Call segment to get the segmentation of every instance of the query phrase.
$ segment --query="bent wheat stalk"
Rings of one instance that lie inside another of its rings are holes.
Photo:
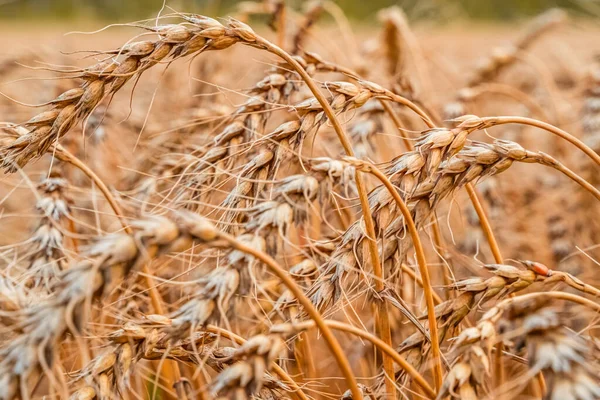
[[[232,248],[255,257],[266,265],[273,274],[277,276],[292,293],[303,307],[307,313],[314,321],[321,331],[341,370],[352,391],[353,395],[357,394],[359,399],[361,399],[361,393],[357,385],[356,379],[341,346],[329,328],[325,323],[323,318],[308,298],[288,274],[270,256],[251,247],[239,241],[234,237],[222,232],[218,232],[217,237],[227,242]]]
[[[419,372],[409,363],[403,358],[392,348],[376,336],[373,335],[361,329],[348,324],[337,321],[329,320],[324,320],[325,324],[333,329],[349,333],[369,341],[374,345],[389,355],[402,369],[406,371],[425,392],[432,400],[436,396],[435,392]],[[275,333],[285,333],[296,332],[309,329],[315,327],[315,321],[305,321],[278,325],[271,327],[271,331]]]

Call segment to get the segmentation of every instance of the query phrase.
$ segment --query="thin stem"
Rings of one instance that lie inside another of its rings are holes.
[[[94,182],[106,199],[121,223],[126,233],[130,234],[134,233],[127,223],[119,206],[106,185],[88,166],[67,150],[61,144],[56,144],[56,152],[54,152],[57,158],[74,166],[80,170]],[[165,313],[161,296],[157,289],[154,281],[152,277],[152,273],[147,264],[143,264],[142,268],[147,289],[148,289],[154,311],[158,314],[164,315]],[[164,373],[167,381],[175,383],[181,380],[181,372],[176,361],[169,360],[164,365]]]
[[[429,128],[435,128],[435,125],[429,116],[418,106],[414,103],[407,99],[390,91],[386,91],[385,95],[390,97],[392,101],[403,105],[409,108],[422,118],[423,120]]]
[[[540,391],[542,395],[542,397],[546,395],[547,391],[547,386],[544,378],[541,372],[537,374],[537,380]]]
[[[424,287],[423,280],[410,268],[406,265],[405,264],[401,264],[401,269],[405,272],[422,288]],[[441,298],[434,290],[432,294],[434,302],[436,305],[442,303],[443,300]]]
[[[75,223],[73,219],[69,219],[68,222],[68,228],[72,235],[71,240],[73,246],[73,250],[77,253],[79,252],[79,242],[77,238],[76,237],[76,232]]]
[[[276,275],[304,308],[307,313],[315,322],[321,331],[326,342],[338,364],[353,394],[353,398],[362,399],[362,395],[358,387],[357,382],[344,351],[330,329],[325,323],[323,317],[306,296],[301,289],[288,274],[274,259],[264,252],[255,249],[237,240],[235,237],[223,232],[218,232],[218,238],[223,239],[233,248],[256,258],[266,265],[271,272]]]
[[[586,180],[578,175],[562,164],[558,163],[553,167],[558,170],[576,182],[593,195],[596,199],[600,200],[600,191]]]
[[[544,278],[552,282],[557,281],[561,281],[577,290],[587,294],[591,294],[597,297],[600,297],[600,289],[574,278],[571,274],[561,271],[552,270],[548,278]]]
[[[481,203],[478,195],[473,186],[469,184],[466,187],[467,192],[472,203],[479,218],[482,229],[485,235],[490,246],[490,248],[496,263],[501,264],[503,263],[503,259],[496,239],[488,219]]]
[[[263,46],[268,51],[280,57],[293,67],[295,71],[299,74],[320,104],[333,127],[346,155],[354,157],[354,152],[351,143],[348,137],[345,133],[331,106],[312,79],[299,63],[286,52],[263,38],[258,36],[257,43]],[[360,173],[356,171],[355,178],[357,191],[359,195],[361,210],[363,214],[369,251],[375,277],[375,285],[383,284],[383,270],[380,262],[376,239],[376,235],[367,193],[364,182]],[[377,324],[382,335],[387,344],[391,345],[391,333],[389,327],[389,317],[386,308],[382,307],[378,313]],[[393,365],[390,370],[391,363],[384,354],[383,360],[385,372],[389,376],[393,376]],[[353,398],[356,400],[362,399],[362,396],[356,385],[352,390]],[[396,390],[393,382],[386,382],[389,393],[394,394]]]
[[[497,116],[493,117],[486,117],[478,118],[485,126],[483,127],[489,127],[506,124],[513,124],[511,123],[533,126],[547,131],[561,137],[576,146],[591,158],[596,164],[600,166],[600,155],[577,138],[565,131],[548,123],[530,118],[513,116]]]
[[[57,143],[55,153],[51,147],[50,152],[55,154],[57,158],[74,166],[83,172],[97,186],[104,196],[126,232],[131,235],[132,231],[127,223],[121,209],[110,191],[106,185],[88,166],[67,150],[61,145]]]
[[[285,1],[283,0],[277,4],[278,9],[277,18],[277,38],[278,46],[285,49],[286,29],[286,8]]]
[[[381,181],[393,197],[404,218],[413,242],[421,276],[423,281],[423,289],[426,302],[432,349],[432,355],[434,359],[434,375],[436,388],[438,392],[442,384],[443,374],[442,370],[441,355],[437,325],[435,314],[435,306],[433,298],[433,290],[431,283],[423,246],[420,239],[418,231],[409,209],[398,193],[396,189],[386,176],[376,167],[363,161],[356,160],[356,162],[351,162],[357,169],[373,175]]]
[[[377,347],[383,352],[387,354],[424,390],[429,397],[433,399],[436,395],[434,391],[421,374],[408,362],[397,353],[393,348],[389,346],[383,341],[377,337],[366,331],[346,323],[332,320],[325,320],[324,323],[330,328],[352,334],[361,338],[367,340]],[[272,327],[271,331],[274,332],[294,330],[294,331],[312,329],[315,325],[315,321],[304,321],[302,322],[276,325]]]
[[[431,230],[433,234],[433,239],[436,251],[438,253],[438,257],[442,263],[441,268],[442,281],[444,285],[445,289],[446,299],[451,298],[453,292],[450,290],[451,278],[448,273],[445,267],[446,265],[446,254],[444,254],[445,249],[445,245],[444,241],[435,213],[434,214],[431,219],[432,221]]]
[[[589,308],[598,313],[600,313],[600,304],[594,302],[586,298],[572,293],[557,291],[552,291],[548,292],[538,292],[525,294],[511,298],[506,299],[499,303],[496,307],[501,309],[506,308],[514,304],[528,301],[537,297],[541,297],[541,301],[547,300],[546,302],[550,305],[552,299],[559,299],[574,302]]]

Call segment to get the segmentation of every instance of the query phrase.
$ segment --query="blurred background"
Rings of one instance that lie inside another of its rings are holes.
[[[473,18],[495,20],[499,21],[531,16],[551,7],[560,7],[568,9],[571,13],[578,14],[583,17],[600,15],[600,1],[592,0],[367,0],[338,0],[338,4],[351,19],[368,22],[375,19],[376,10],[394,5],[401,6],[412,21],[423,19],[441,22],[452,22],[457,20]],[[67,19],[93,19],[118,21],[142,19],[154,15],[163,4],[163,0],[0,0],[0,19],[8,20],[21,19],[54,21],[63,21]],[[240,1],[232,0],[170,0],[166,3],[175,9],[190,12],[199,12],[214,15],[222,15],[234,9]],[[287,4],[301,9],[303,0],[287,0]]]

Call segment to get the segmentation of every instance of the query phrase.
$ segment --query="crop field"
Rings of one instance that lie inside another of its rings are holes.
[[[309,2],[298,7],[277,0],[241,3],[227,15],[198,15],[165,6],[150,19],[107,26],[95,22],[59,25],[7,23],[0,27],[0,281],[0,400],[217,399],[379,399],[525,399],[600,400],[600,33],[597,23],[557,8],[510,24],[475,21],[443,25],[424,20],[413,24],[400,7],[382,8],[373,24],[352,20],[332,1]]]

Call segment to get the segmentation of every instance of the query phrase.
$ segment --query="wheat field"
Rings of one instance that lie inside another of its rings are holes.
[[[596,21],[582,21],[557,8],[511,26],[412,26],[398,6],[380,10],[373,27],[350,22],[335,2],[310,2],[298,10],[278,0],[242,3],[227,16],[201,16],[165,7],[152,19],[79,31],[0,28],[0,144],[0,399],[205,399],[527,399],[588,400],[600,398],[599,270],[600,250],[600,53]]]

